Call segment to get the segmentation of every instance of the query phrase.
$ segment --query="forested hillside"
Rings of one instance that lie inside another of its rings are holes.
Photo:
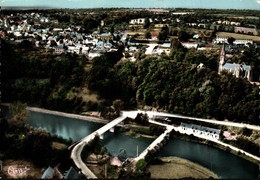
[[[71,55],[57,56],[48,55],[48,60],[43,61],[35,56],[17,56],[10,46],[2,40],[2,57],[4,57],[2,63],[2,101],[7,102],[11,102],[19,100],[26,102],[30,105],[35,105],[50,109],[68,112],[81,113],[83,106],[91,106],[93,110],[104,110],[99,106],[110,106],[116,99],[120,99],[123,103],[125,108],[141,107],[145,105],[152,106],[168,112],[199,117],[204,117],[215,118],[221,120],[227,119],[232,121],[245,122],[255,124],[259,124],[258,116],[259,114],[259,88],[245,80],[225,73],[220,75],[214,70],[207,68],[202,68],[198,69],[196,64],[192,64],[197,57],[188,58],[189,53],[184,52],[180,49],[176,49],[171,57],[144,57],[140,60],[135,62],[125,61],[120,61],[122,54],[122,48],[117,52],[107,53],[103,56],[94,59],[91,68],[86,69],[86,61],[80,57]],[[85,86],[93,92],[98,94],[100,98],[104,100],[102,105],[97,105],[83,103],[81,98],[68,99],[68,94],[75,88]],[[216,65],[216,61],[201,56],[203,61],[210,67]]]

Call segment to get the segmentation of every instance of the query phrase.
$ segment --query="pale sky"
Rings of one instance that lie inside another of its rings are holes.
[[[12,6],[31,6],[37,7],[42,6],[56,8],[109,8],[113,7],[134,8],[181,8],[179,7],[186,8],[198,8],[221,9],[249,9],[260,10],[260,0],[1,0],[1,7]]]

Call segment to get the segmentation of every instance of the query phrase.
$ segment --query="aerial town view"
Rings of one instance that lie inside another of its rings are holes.
[[[0,29],[1,88],[0,97],[0,179],[133,179],[137,178],[156,179],[255,179],[260,178],[260,91],[260,0],[130,0],[126,1],[112,0],[1,0]]]

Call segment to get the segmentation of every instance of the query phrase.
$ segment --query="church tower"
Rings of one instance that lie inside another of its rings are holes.
[[[225,43],[223,43],[222,51],[221,51],[219,64],[219,68],[218,72],[220,73],[222,70],[222,68],[225,63]]]

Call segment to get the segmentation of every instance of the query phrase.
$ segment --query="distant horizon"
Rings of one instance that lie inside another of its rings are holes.
[[[230,10],[234,9],[239,10],[260,10],[260,0],[141,0],[143,1],[137,0],[128,0],[126,1],[112,0],[55,0],[57,1],[51,0],[46,0],[42,1],[34,0],[1,0],[1,9],[20,9],[24,8],[29,9],[36,9],[34,8],[43,9],[94,9],[105,8],[103,9],[112,8],[143,8],[141,9],[150,8],[174,8],[197,9],[223,9]]]
[[[59,7],[43,6],[37,6],[39,7],[33,6],[5,6],[0,8],[2,9],[0,10],[45,10],[62,9],[76,9],[74,10],[79,9],[81,10],[86,9],[171,9],[188,9],[193,10],[197,9],[210,10],[243,10],[241,11],[245,10],[260,11],[260,9],[225,9],[207,8],[187,8],[183,7],[169,8],[165,8],[155,7],[145,8],[135,7],[137,8],[129,7],[101,7],[83,8],[63,8]]]

